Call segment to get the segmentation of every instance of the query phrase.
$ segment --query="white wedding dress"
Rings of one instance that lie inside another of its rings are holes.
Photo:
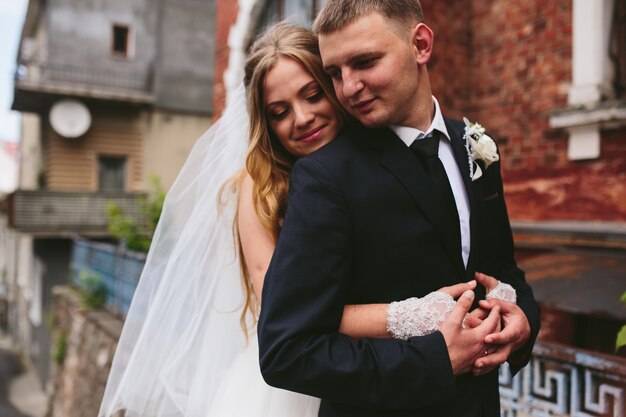
[[[268,386],[262,378],[259,366],[257,339],[255,335],[250,339],[250,343],[237,357],[226,373],[217,392],[207,417],[317,417],[320,399]]]

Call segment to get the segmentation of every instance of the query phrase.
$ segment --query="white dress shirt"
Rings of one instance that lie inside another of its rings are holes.
[[[470,212],[468,199],[463,180],[462,175],[455,159],[449,136],[438,102],[433,95],[433,100],[435,111],[433,120],[429,128],[424,132],[418,129],[404,126],[391,125],[390,128],[408,147],[416,140],[431,136],[434,130],[441,132],[448,140],[439,140],[438,156],[443,165],[449,180],[454,197],[459,219],[461,238],[462,259],[466,268],[470,250]]]

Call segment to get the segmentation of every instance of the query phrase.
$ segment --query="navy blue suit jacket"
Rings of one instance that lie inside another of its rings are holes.
[[[363,338],[358,341],[338,332],[344,306],[348,304],[387,303],[415,296],[421,297],[439,288],[473,279],[474,271],[483,272],[513,285],[518,295],[518,304],[527,314],[533,333],[526,349],[529,354],[539,328],[539,310],[532,293],[513,257],[513,241],[504,199],[499,163],[492,164],[477,181],[471,182],[461,122],[446,120],[456,159],[466,182],[471,212],[471,251],[467,268],[463,266],[459,233],[436,199],[431,180],[409,148],[388,129],[353,128],[313,154],[299,159],[292,169],[287,213],[277,246],[265,279],[258,332],[262,373],[268,384],[322,398],[319,416],[500,416],[497,371],[478,378],[468,374],[454,378],[443,336],[438,332],[406,341]]]

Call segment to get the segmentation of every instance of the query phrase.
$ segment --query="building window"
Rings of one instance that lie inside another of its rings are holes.
[[[310,26],[320,8],[324,4],[325,0],[268,0],[261,16],[259,27],[262,29],[275,23],[282,20],[286,20],[292,23],[301,25]]]
[[[101,156],[99,159],[98,169],[99,179],[99,191],[125,191],[126,162],[126,157],[117,157]]]
[[[124,56],[125,57],[129,56],[130,46],[130,30],[128,26],[113,24],[112,43],[112,51],[114,55]]]

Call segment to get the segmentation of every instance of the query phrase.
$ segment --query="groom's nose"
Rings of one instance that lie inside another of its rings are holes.
[[[342,88],[343,96],[349,99],[353,98],[364,88],[364,84],[360,78],[356,73],[352,72],[348,72],[343,74],[342,75],[342,81],[343,83]]]

